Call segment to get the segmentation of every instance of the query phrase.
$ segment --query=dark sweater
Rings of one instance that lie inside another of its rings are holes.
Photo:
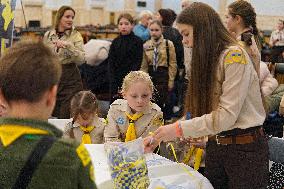
[[[111,70],[111,89],[113,93],[116,93],[118,88],[120,88],[122,84],[123,78],[131,71],[136,71],[140,69],[142,61],[143,55],[143,42],[139,37],[135,36],[133,32],[132,32],[128,35],[121,35],[114,39],[111,45],[109,53],[109,63]]]

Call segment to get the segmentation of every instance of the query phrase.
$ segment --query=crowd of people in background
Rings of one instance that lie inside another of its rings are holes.
[[[142,11],[138,16],[136,25],[132,15],[128,13],[120,14],[117,21],[119,36],[113,39],[109,48],[101,46],[109,52],[99,66],[86,66],[86,58],[82,36],[73,25],[75,10],[71,7],[63,6],[58,10],[54,27],[45,34],[42,42],[20,41],[0,59],[0,98],[1,102],[0,137],[1,171],[0,187],[8,188],[18,186],[24,180],[26,185],[36,188],[36,184],[56,183],[59,188],[71,188],[65,182],[81,188],[96,188],[93,176],[93,165],[83,144],[101,144],[105,142],[128,142],[140,137],[144,138],[145,152],[153,152],[159,144],[174,141],[178,155],[178,159],[188,163],[205,176],[216,189],[227,188],[237,189],[246,188],[284,188],[284,160],[273,163],[270,173],[268,164],[271,154],[280,152],[271,151],[270,140],[265,133],[272,130],[271,121],[277,119],[281,125],[277,137],[283,137],[284,113],[284,85],[279,84],[270,72],[268,63],[262,61],[261,53],[262,47],[256,22],[256,13],[253,6],[248,1],[240,0],[231,3],[227,8],[225,24],[214,9],[203,3],[183,0],[181,4],[182,11],[178,16],[172,9],[161,9],[154,13],[150,11]],[[271,33],[270,44],[272,51],[272,64],[284,61],[284,21],[280,19],[277,29]],[[47,152],[49,160],[39,158],[32,172],[38,169],[36,174],[26,179],[26,159],[32,158],[38,152],[43,157]],[[50,117],[61,119],[71,118],[62,132],[45,122]],[[19,152],[27,155],[15,163],[7,160],[17,156]],[[103,89],[90,87],[96,81],[105,81]],[[175,152],[165,153],[169,149],[165,148],[160,153],[170,159]],[[100,113],[100,101],[106,101],[105,114]],[[63,174],[65,180],[54,182],[57,174]],[[92,75],[96,69],[103,69],[100,75]],[[48,146],[40,151],[38,144]],[[203,158],[196,158],[196,153],[201,153]],[[55,162],[53,167],[48,166],[50,161]],[[190,155],[193,146],[197,150]],[[195,166],[198,160],[203,166]],[[9,139],[7,132],[13,133]],[[6,167],[16,167],[12,171]],[[62,162],[66,163],[65,167],[60,166]],[[63,156],[70,156],[67,161]]]

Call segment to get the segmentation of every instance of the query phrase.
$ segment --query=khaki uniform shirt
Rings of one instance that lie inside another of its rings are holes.
[[[163,67],[168,67],[168,71],[169,77],[168,85],[171,89],[174,85],[174,81],[177,71],[177,66],[175,50],[173,43],[169,40],[168,39],[169,55],[169,64],[168,66],[167,59],[166,41],[162,36],[157,43],[152,39],[147,41],[144,45],[143,48],[144,48],[143,55],[143,59],[141,67],[141,70],[148,73],[149,66],[153,67],[154,51],[155,46],[158,46],[158,67],[162,66]]]
[[[96,117],[92,125],[96,127],[90,132],[90,135],[92,144],[100,144],[104,143],[104,137],[103,139],[104,130],[106,123],[104,119],[102,118]],[[63,136],[67,138],[70,138],[72,134],[71,133],[73,130],[74,138],[79,142],[81,142],[82,137],[84,133],[80,128],[80,125],[77,123],[72,124],[72,120],[71,122],[67,123],[64,129],[64,133]]]
[[[215,87],[213,98],[213,110],[210,114],[206,114],[200,117],[197,117],[190,120],[181,121],[181,125],[185,137],[190,137],[197,138],[203,136],[214,135],[219,133],[237,128],[244,129],[261,125],[263,124],[265,117],[265,112],[261,97],[259,79],[248,54],[244,50],[237,46],[231,46],[222,53],[220,57],[219,66],[217,70],[217,81]]]
[[[85,61],[85,53],[83,47],[83,39],[81,35],[77,30],[73,28],[74,29],[65,31],[64,35],[59,39],[61,40],[67,42],[67,46],[64,48],[57,49],[53,43],[54,41],[58,40],[59,38],[57,34],[55,29],[46,32],[42,41],[46,44],[52,49],[55,54],[57,54],[60,60],[61,64],[64,64],[75,63],[78,65],[83,64]]]
[[[10,188],[14,185],[19,174],[33,150],[42,137],[48,135],[57,139],[56,140],[47,152],[37,167],[27,188],[28,189],[78,189],[95,189],[96,187],[94,181],[94,168],[92,164],[90,156],[84,146],[73,140],[65,139],[62,138],[62,132],[52,125],[43,121],[27,119],[5,118],[0,118],[0,188],[6,189]],[[12,126],[19,127],[16,129],[8,128]],[[46,132],[43,134],[36,134],[36,132]]]
[[[271,33],[270,40],[270,45],[273,46],[284,46],[284,29],[282,30],[276,30]],[[274,44],[273,45],[273,41],[277,40],[278,38],[278,41]]]
[[[106,142],[115,141],[120,141],[124,142],[125,140],[127,129],[128,129],[129,121],[125,113],[126,112],[132,115],[130,107],[128,105],[126,100],[122,99],[118,99],[111,104],[108,114],[107,119],[108,117],[108,124],[105,129],[104,135],[105,139]],[[150,102],[149,106],[142,112],[143,114],[144,115],[134,122],[136,131],[136,136],[137,138],[141,137],[145,137],[149,135],[149,132],[153,132],[154,131],[163,124],[163,114],[161,111],[160,107],[154,103]]]

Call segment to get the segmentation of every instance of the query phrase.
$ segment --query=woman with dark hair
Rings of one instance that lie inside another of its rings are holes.
[[[143,60],[141,66],[141,70],[147,73],[149,73],[156,88],[159,96],[155,99],[157,103],[162,110],[164,114],[164,119],[169,119],[169,113],[167,109],[167,101],[169,94],[173,91],[174,85],[174,80],[176,76],[177,69],[176,60],[175,49],[173,43],[169,40],[164,39],[162,32],[162,23],[158,20],[153,20],[149,25],[151,39],[144,43],[144,47]]]
[[[56,105],[54,110],[52,116],[59,118],[70,118],[70,103],[72,98],[75,94],[83,89],[82,81],[79,70],[77,65],[84,63],[85,59],[85,54],[83,48],[83,39],[80,33],[74,28],[73,23],[75,13],[74,9],[68,6],[62,6],[57,12],[55,24],[53,29],[45,33],[44,38],[44,43],[48,45],[57,55],[59,57],[62,68],[62,74],[58,88]]]
[[[163,27],[162,29],[164,38],[169,40],[172,41],[175,47],[177,65],[179,69],[184,69],[184,51],[182,41],[182,37],[181,35],[176,28],[173,28],[172,26],[176,18],[176,15],[174,11],[170,9],[160,9],[157,14],[157,19],[161,21]]]
[[[159,9],[157,15],[157,19],[161,21],[162,25],[162,32],[164,39],[167,39],[173,42],[175,49],[176,55],[177,69],[177,74],[176,74],[174,90],[170,95],[172,95],[168,101],[165,109],[164,116],[165,114],[165,119],[171,119],[173,112],[172,110],[174,106],[178,111],[182,112],[184,97],[184,91],[186,91],[185,86],[185,82],[184,78],[185,74],[184,57],[184,48],[182,42],[182,37],[178,30],[172,26],[175,20],[177,15],[176,14],[173,10],[169,9]]]
[[[259,39],[258,30],[256,26],[256,14],[254,9],[250,3],[244,0],[240,0],[232,3],[228,6],[228,8],[226,16],[226,21],[227,29],[231,32],[232,32],[236,35],[236,39],[242,43],[239,44],[243,45],[243,46],[250,56],[255,66],[257,72],[259,76],[260,72],[260,67],[261,53],[260,55],[261,48],[261,44]]]
[[[209,6],[203,3],[194,3],[180,13],[177,19],[177,26],[180,32],[183,36],[183,42],[193,48],[192,63],[188,92],[187,91],[185,112],[190,112],[192,119],[183,121],[181,120],[173,124],[163,126],[154,132],[154,140],[149,137],[144,141],[146,152],[152,149],[161,141],[170,141],[176,138],[196,138],[208,136],[208,140],[206,148],[205,175],[216,189],[227,188],[246,188],[257,189],[266,187],[268,180],[268,143],[261,126],[265,118],[265,111],[263,107],[261,96],[258,76],[250,59],[247,53],[230,34],[224,26],[218,14]]]

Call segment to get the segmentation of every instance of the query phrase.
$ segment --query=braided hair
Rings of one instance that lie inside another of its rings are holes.
[[[251,29],[245,32],[241,35],[241,40],[245,42],[248,46],[252,45],[252,42],[251,37],[254,36],[258,48],[262,47],[261,46],[259,38],[259,32],[256,25],[256,15],[255,10],[250,3],[244,0],[239,0],[232,3],[228,6],[229,12],[229,13],[232,17],[236,17],[237,15],[241,17],[243,21],[243,23],[246,28],[250,28]]]

